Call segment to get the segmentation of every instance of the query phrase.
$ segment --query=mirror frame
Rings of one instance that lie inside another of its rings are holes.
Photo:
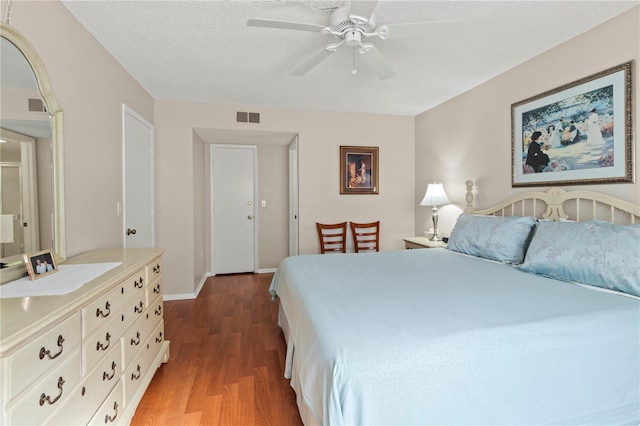
[[[53,91],[43,62],[38,53],[27,39],[18,31],[9,25],[0,22],[0,36],[14,44],[22,53],[34,72],[40,93],[51,117],[52,134],[51,138],[52,154],[53,214],[53,233],[54,237],[53,248],[57,261],[62,263],[66,258],[65,222],[64,205],[64,180],[63,157],[63,112]],[[2,269],[2,283],[16,279],[26,274],[26,266],[21,262],[19,267],[11,267]]]

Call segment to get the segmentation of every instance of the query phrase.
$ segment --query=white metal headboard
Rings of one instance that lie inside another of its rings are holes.
[[[558,187],[551,187],[546,192],[532,191],[517,194],[487,209],[477,210],[473,208],[473,181],[469,180],[465,182],[467,188],[465,213],[469,214],[507,216],[529,216],[556,221],[565,220],[585,221],[592,220],[601,220],[613,223],[628,224],[640,223],[640,206],[606,194],[588,190],[566,191]]]

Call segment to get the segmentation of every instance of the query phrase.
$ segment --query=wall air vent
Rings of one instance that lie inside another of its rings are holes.
[[[254,113],[250,112],[249,115],[249,123],[260,123],[260,114],[258,113]]]
[[[248,112],[237,112],[237,122],[241,122],[244,123],[248,122]]]
[[[31,112],[47,112],[46,107],[44,103],[41,99],[30,98],[29,100],[28,98],[28,111]]]
[[[237,113],[236,111],[236,118],[237,122],[246,123],[260,123],[260,113],[250,112],[242,112],[238,111]]]

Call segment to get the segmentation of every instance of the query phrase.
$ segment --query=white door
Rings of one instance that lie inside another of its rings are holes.
[[[253,272],[257,271],[257,222],[255,218],[255,198],[257,150],[256,146],[234,145],[213,145],[211,150],[212,234],[212,265],[214,274]]]
[[[153,184],[154,174],[153,126],[142,117],[126,105],[123,104],[123,167],[124,175],[123,179],[124,187],[124,248],[154,247],[154,188]]]

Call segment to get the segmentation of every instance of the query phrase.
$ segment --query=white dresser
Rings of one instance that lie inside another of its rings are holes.
[[[169,359],[169,341],[164,340],[162,272],[162,249],[114,249],[89,252],[69,259],[63,264],[81,264],[111,262],[123,262],[70,294],[58,296],[32,297],[0,299],[0,374],[2,379],[0,424],[15,425],[129,424],[137,406],[158,367]]]

